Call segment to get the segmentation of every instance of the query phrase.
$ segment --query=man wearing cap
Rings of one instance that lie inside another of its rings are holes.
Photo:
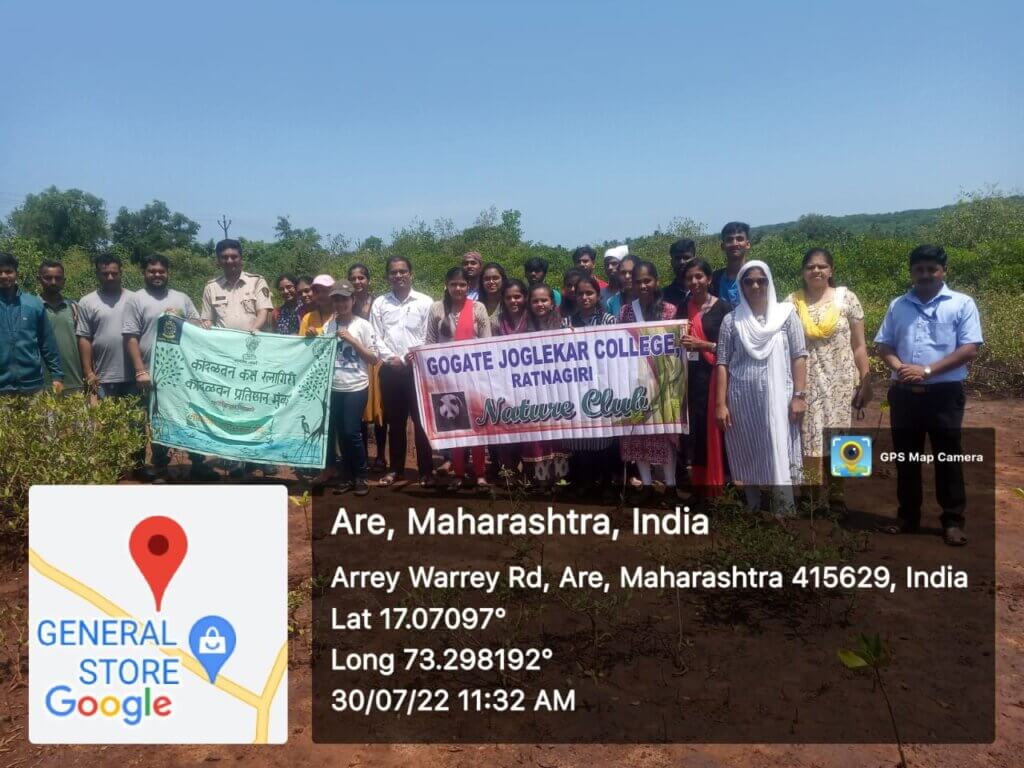
[[[367,401],[372,366],[378,362],[376,339],[371,324],[353,313],[353,285],[347,280],[337,280],[330,292],[334,313],[322,333],[336,336],[338,341],[333,371],[327,463],[325,470],[313,480],[314,485],[326,483],[340,474],[340,482],[335,490],[340,494],[353,489],[358,497],[369,492],[367,480],[368,470],[365,448],[362,435],[362,420]]]
[[[312,300],[306,313],[302,317],[299,330],[299,336],[318,336],[333,314],[331,291],[336,284],[334,278],[327,274],[319,274],[312,280]]]
[[[600,299],[606,306],[611,299],[619,294],[621,287],[618,273],[619,265],[622,259],[629,255],[628,245],[622,245],[606,249],[603,259],[605,273],[608,278],[608,285],[601,290]]]
[[[217,261],[223,271],[223,275],[208,282],[203,290],[201,316],[205,328],[216,327],[251,332],[259,331],[265,326],[273,308],[269,286],[262,276],[242,271],[242,243],[233,239],[225,239],[216,244]]]

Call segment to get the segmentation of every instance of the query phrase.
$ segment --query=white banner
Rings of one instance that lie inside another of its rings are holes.
[[[688,433],[686,394],[686,354],[679,340],[689,326],[686,319],[662,322],[595,326],[453,342],[418,347],[413,350],[418,405],[424,429],[434,448],[450,448],[568,438],[594,438],[623,435]]]

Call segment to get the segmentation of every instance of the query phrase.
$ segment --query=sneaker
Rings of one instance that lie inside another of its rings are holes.
[[[334,488],[334,494],[337,495],[343,494],[351,491],[357,486],[351,481],[346,480],[344,481],[340,481]]]
[[[366,496],[369,492],[369,487],[366,479],[357,479],[355,482],[355,496]]]

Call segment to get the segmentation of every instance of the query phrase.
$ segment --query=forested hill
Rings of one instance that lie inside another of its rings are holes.
[[[887,236],[914,239],[927,232],[932,231],[943,215],[953,210],[956,204],[936,208],[914,209],[886,213],[831,216],[811,213],[801,216],[799,220],[753,227],[755,235],[778,234],[793,231],[806,232],[810,229],[820,230],[817,234],[825,236],[840,233],[859,235]],[[1005,199],[1024,203],[1024,196],[1016,195]]]

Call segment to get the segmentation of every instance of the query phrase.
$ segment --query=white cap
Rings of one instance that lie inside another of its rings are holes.
[[[620,245],[607,249],[604,255],[604,259],[613,258],[617,259],[621,261],[624,258],[629,255],[629,249],[628,245]]]
[[[333,277],[327,274],[320,274],[315,277],[312,282],[312,286],[322,286],[328,288],[330,288],[334,286],[335,281]]]

